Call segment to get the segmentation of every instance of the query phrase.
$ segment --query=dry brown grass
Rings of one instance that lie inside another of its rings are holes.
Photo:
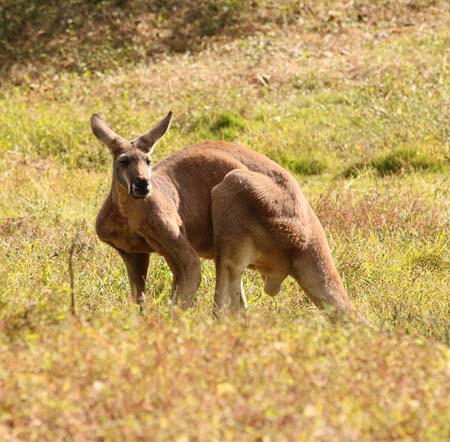
[[[239,102],[247,103],[264,97],[269,90],[275,92],[287,100],[298,89],[344,86],[350,88],[369,83],[378,83],[386,73],[393,75],[401,74],[401,68],[391,56],[384,57],[374,56],[380,52],[378,47],[405,36],[412,38],[423,38],[436,27],[442,28],[446,17],[441,15],[431,22],[429,15],[423,22],[418,20],[402,28],[387,28],[382,31],[376,29],[358,28],[343,29],[338,33],[321,34],[305,30],[299,25],[292,25],[282,29],[275,27],[263,34],[257,34],[242,40],[213,44],[198,54],[168,55],[160,57],[156,63],[152,63],[130,70],[126,68],[104,78],[89,80],[90,98],[85,96],[85,88],[71,88],[65,80],[59,88],[52,78],[36,80],[33,84],[34,93],[29,98],[34,101],[37,97],[56,99],[61,95],[81,100],[87,105],[95,101],[95,97],[107,96],[118,101],[129,90],[140,90],[138,100],[127,105],[139,109],[151,108],[156,110],[173,102],[179,114],[187,114],[192,107],[208,110],[224,101],[239,109]],[[415,65],[426,71],[430,62],[423,58],[423,52],[411,49],[408,56]],[[237,89],[241,91],[230,104],[230,91]],[[419,56],[422,60],[416,63]]]
[[[0,379],[8,372],[15,374],[2,388],[0,434],[9,441],[56,440],[89,441],[112,440],[140,441],[159,440],[222,441],[251,440],[353,441],[445,440],[445,419],[450,405],[447,400],[435,400],[450,396],[449,372],[446,363],[446,349],[428,346],[425,342],[403,336],[369,333],[364,330],[325,330],[317,327],[275,325],[271,319],[264,335],[253,332],[260,320],[254,317],[247,323],[226,323],[212,326],[176,316],[169,318],[153,314],[143,320],[129,319],[124,322],[134,330],[126,331],[101,321],[91,325],[69,321],[66,328],[58,330],[49,325],[45,334],[30,333],[25,341],[2,345],[2,352],[9,352],[12,344],[17,358],[3,361]],[[374,349],[369,356],[366,350],[367,345]],[[72,347],[65,346],[67,341],[74,342]]]
[[[364,192],[338,189],[328,190],[320,195],[319,199],[314,203],[314,207],[325,228],[340,235],[350,235],[356,232],[366,235],[373,235],[380,231],[388,233],[402,232],[402,235],[408,235],[419,238],[434,238],[442,232],[450,230],[450,212],[448,207],[449,195],[445,187],[446,180],[442,182],[443,186],[434,197],[430,196],[430,187],[421,192],[416,189],[404,189],[395,179],[364,190]]]
[[[5,80],[18,84],[31,83],[34,89],[45,79],[49,80],[65,71],[75,71],[91,75],[108,69],[145,63],[152,59],[161,60],[168,53],[178,52],[189,53],[207,49],[219,42],[221,51],[228,51],[226,43],[233,45],[236,38],[252,35],[290,35],[285,41],[289,50],[287,56],[273,61],[274,72],[262,72],[273,75],[276,85],[278,76],[283,78],[283,69],[277,69],[278,62],[287,63],[300,52],[312,50],[313,56],[332,58],[335,54],[350,55],[361,41],[382,40],[392,35],[409,33],[416,27],[432,27],[448,19],[445,2],[436,0],[342,2],[338,1],[309,1],[300,3],[290,0],[275,2],[265,0],[237,2],[225,0],[210,0],[204,4],[193,1],[177,1],[163,2],[152,0],[142,0],[125,3],[101,0],[95,6],[84,0],[74,0],[65,8],[59,8],[57,1],[49,1],[44,7],[34,0],[26,7],[19,2],[3,0],[4,8],[0,21],[0,60]],[[364,67],[364,62],[353,66],[351,75],[357,79]],[[253,83],[260,73],[255,66],[249,77]],[[293,38],[302,44],[296,48],[290,44]],[[276,55],[275,45],[271,53]]]

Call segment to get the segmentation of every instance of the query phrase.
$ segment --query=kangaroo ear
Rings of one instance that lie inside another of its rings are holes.
[[[139,137],[133,141],[139,149],[151,154],[158,140],[165,135],[169,128],[171,123],[173,113],[170,110],[166,117],[162,120],[156,125],[144,134]]]
[[[122,151],[125,144],[126,140],[120,136],[110,129],[104,120],[97,114],[93,114],[91,118],[91,127],[94,134],[98,139],[106,144],[113,153],[115,152]]]

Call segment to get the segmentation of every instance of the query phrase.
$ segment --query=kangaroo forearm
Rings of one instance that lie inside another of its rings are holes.
[[[145,302],[145,286],[147,273],[149,262],[149,254],[126,253],[122,251],[119,251],[127,270],[133,301],[139,304]]]
[[[201,272],[199,259],[192,261],[190,265],[185,264],[178,269],[174,275],[175,280],[174,289],[174,303],[179,305],[184,309],[188,308],[191,306],[201,281]]]

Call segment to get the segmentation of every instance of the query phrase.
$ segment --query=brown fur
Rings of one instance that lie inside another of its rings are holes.
[[[257,269],[265,277],[265,291],[276,295],[284,278],[289,274],[294,277],[313,301],[320,307],[331,306],[339,314],[354,312],[333,263],[323,229],[293,177],[277,164],[266,157],[239,145],[216,141],[209,141],[184,148],[161,161],[152,169],[146,164],[156,142],[169,129],[171,113],[165,119],[143,136],[130,142],[111,131],[100,117],[93,115],[91,124],[95,135],[108,145],[113,155],[114,165],[111,190],[97,217],[96,230],[100,238],[118,250],[126,265],[134,299],[141,304],[144,299],[144,289],[150,252],[157,252],[165,258],[173,274],[174,302],[185,308],[190,306],[200,282],[200,257],[215,259],[217,274],[215,312],[234,310],[246,305],[241,282],[242,272],[248,267]],[[137,177],[152,186],[148,195],[133,195],[132,183]],[[122,167],[120,162],[126,156],[128,163],[126,167]]]

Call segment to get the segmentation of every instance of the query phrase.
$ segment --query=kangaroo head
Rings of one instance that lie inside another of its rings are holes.
[[[129,195],[135,198],[144,198],[151,192],[151,155],[157,142],[169,129],[172,118],[172,112],[169,112],[165,118],[148,131],[139,137],[131,141],[126,140],[111,130],[103,119],[97,114],[92,115],[91,120],[91,125],[93,132],[96,137],[107,145],[113,156],[113,185],[118,185],[126,189]]]

